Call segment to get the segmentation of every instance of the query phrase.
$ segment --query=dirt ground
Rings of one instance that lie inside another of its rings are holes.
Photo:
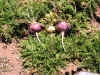
[[[7,45],[3,43],[0,42],[0,75],[27,75],[24,71],[23,73],[24,69],[23,71],[22,61],[23,60],[19,59],[19,51],[18,50],[20,49],[17,48],[17,44],[14,40],[12,43]]]

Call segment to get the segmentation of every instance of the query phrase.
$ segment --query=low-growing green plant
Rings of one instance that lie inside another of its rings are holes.
[[[26,32],[24,31],[28,32],[26,28],[26,31],[25,28],[20,28],[22,24],[22,23],[26,25],[26,23],[29,23],[33,21],[34,20],[38,22],[40,22],[47,25],[51,25],[55,24],[56,21],[61,20],[67,20],[69,23],[74,25],[73,32],[74,30],[74,32],[79,30],[79,26],[81,28],[87,27],[87,24],[91,17],[92,19],[93,17],[94,12],[95,14],[96,7],[96,3],[99,4],[100,2],[97,0],[82,0],[84,1],[76,0],[58,0],[50,1],[46,0],[40,1],[26,0],[26,2],[22,0],[18,1],[20,0],[0,0],[0,36],[5,38],[5,39],[9,38],[10,39],[15,35],[15,38],[17,36],[21,37]],[[16,36],[15,33],[16,33],[17,33]]]
[[[65,57],[64,59],[65,54],[60,41],[62,39],[59,39],[59,36],[55,37],[51,37],[50,35],[43,33],[41,33],[40,36],[41,40],[40,38],[41,42],[38,42],[38,40],[31,36],[30,35],[29,40],[25,40],[22,44],[22,48],[23,50],[21,52],[21,58],[22,56],[24,60],[23,65],[24,63],[24,67],[33,68],[35,69],[33,70],[37,70],[35,71],[42,74],[40,75],[44,74],[43,75],[46,73],[46,75],[50,75],[51,74],[55,75],[56,74],[56,70],[57,71],[66,64]]]
[[[8,39],[10,40],[14,37],[20,37],[24,36],[24,33],[27,32],[28,32],[28,26],[27,24],[31,23],[29,22],[35,19],[37,21],[42,17],[44,17],[45,13],[48,13],[51,9],[52,11],[52,5],[51,7],[50,2],[37,2],[36,0],[36,2],[29,0],[28,0],[26,4],[24,4],[22,0],[18,1],[20,0],[9,0],[11,1],[7,0],[0,0],[0,35],[1,39],[2,37],[6,39],[4,40],[8,40]]]
[[[76,35],[73,35],[73,34],[69,36],[66,36],[66,38],[64,38],[65,48],[64,50],[61,43],[61,36],[57,34],[55,37],[52,37],[46,33],[42,33],[42,31],[40,34],[41,42],[38,42],[34,37],[30,36],[29,39],[30,40],[25,40],[21,45],[22,47],[21,56],[24,60],[23,65],[24,63],[24,67],[31,68],[35,69],[37,72],[42,74],[43,72],[43,75],[46,73],[46,75],[56,75],[56,72],[61,70],[61,68],[63,68],[66,64],[67,66],[67,62],[74,62],[76,58],[79,62],[80,62],[79,67],[86,67],[91,71],[96,72],[100,72],[100,71],[99,67],[98,67],[100,63],[100,58],[99,60],[100,54],[100,50],[99,52],[100,46],[99,48],[100,40],[100,36],[99,38],[98,34],[91,33],[87,34],[85,32],[80,34],[80,36]]]
[[[19,17],[17,16],[23,17],[17,14],[19,13],[17,13],[19,9],[22,10],[22,7],[18,7],[20,6],[18,4],[20,3],[16,1],[18,0],[9,0],[11,1],[7,0],[2,0],[4,1],[0,0],[0,27],[1,29],[0,36],[2,39],[6,38],[4,39],[9,41],[8,42],[10,41],[13,35],[14,33],[15,35],[14,30],[15,32],[14,28],[18,25],[20,25],[19,21],[18,23],[17,21]],[[20,14],[22,13],[21,11]]]

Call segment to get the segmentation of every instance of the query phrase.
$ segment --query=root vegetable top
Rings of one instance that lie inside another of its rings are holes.
[[[42,28],[41,29],[41,24],[33,23],[31,24],[30,25],[30,29],[31,33],[32,31],[36,32],[40,32]]]
[[[56,29],[59,31],[64,31],[68,29],[69,29],[68,25],[65,21],[61,21],[63,22],[59,22],[56,26]]]

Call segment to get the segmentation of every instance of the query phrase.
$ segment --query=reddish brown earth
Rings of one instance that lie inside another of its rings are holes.
[[[23,71],[22,61],[23,60],[19,59],[19,50],[18,52],[19,48],[16,46],[18,46],[16,42],[14,40],[12,43],[7,45],[3,43],[0,43],[0,75],[29,75],[27,74],[24,72],[23,73],[24,69]],[[6,65],[6,67],[4,66],[2,66],[2,64]],[[9,68],[6,68],[7,67]]]

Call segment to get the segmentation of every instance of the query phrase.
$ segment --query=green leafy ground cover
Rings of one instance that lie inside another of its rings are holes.
[[[79,66],[82,67],[86,67],[91,71],[96,72],[100,72],[100,58],[99,60],[100,54],[100,34],[95,28],[91,28],[88,24],[94,17],[94,14],[96,10],[96,6],[99,5],[100,5],[100,1],[98,0],[58,0],[50,1],[46,0],[42,1],[22,0],[0,0],[0,37],[6,42],[11,42],[12,38],[16,38],[18,39],[23,37],[26,36],[28,37],[28,40],[23,40],[25,41],[21,43],[22,50],[21,52],[21,56],[24,60],[23,64],[25,67],[26,68],[33,68],[39,73],[44,75],[46,72],[46,75],[51,75],[49,74],[55,75],[57,71],[58,71],[63,67],[68,64],[65,63],[67,62],[72,62],[76,60],[77,58],[78,62],[80,62]],[[34,20],[40,23],[41,23],[47,28],[52,25],[55,27],[57,21],[61,21],[62,20],[67,21],[72,28],[68,31],[67,31],[65,36],[64,39],[65,48],[63,49],[61,42],[61,37],[60,33],[56,32],[52,33],[47,32],[46,29],[39,32],[39,36],[41,41],[40,43],[32,33],[31,35],[28,28],[29,24],[30,23]]]

